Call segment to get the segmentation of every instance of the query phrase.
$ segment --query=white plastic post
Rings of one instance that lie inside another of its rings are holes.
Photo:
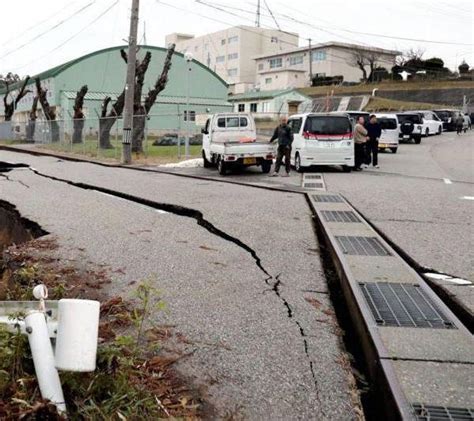
[[[61,299],[58,303],[58,328],[56,344],[56,368],[60,370],[83,372],[95,371],[96,366],[96,359],[98,334],[100,303],[98,301],[74,299]]]
[[[40,311],[32,311],[25,318],[25,324],[34,364],[37,378],[42,397],[49,400],[54,403],[60,412],[66,412],[66,407],[58,372],[55,367],[55,361],[52,346],[50,341],[48,329],[44,313]]]

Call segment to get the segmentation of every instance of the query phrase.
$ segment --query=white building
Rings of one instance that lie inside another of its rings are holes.
[[[290,115],[311,110],[312,106],[312,99],[293,88],[289,89],[266,91],[251,91],[241,94],[229,95],[228,101],[233,104],[233,108],[234,112],[249,112],[253,114],[255,118],[266,118],[273,121],[282,115]]]
[[[362,71],[354,62],[354,52],[359,52],[367,56],[376,56],[377,67],[384,67],[389,71],[395,64],[396,56],[402,54],[398,51],[334,42],[328,42],[312,46],[311,51],[312,59],[310,63],[309,47],[294,48],[290,50],[262,54],[254,57],[257,69],[256,83],[261,90],[271,90],[310,86],[310,70],[313,76],[343,76],[345,82],[359,82],[362,77]],[[365,66],[369,74],[369,65]]]
[[[192,53],[193,57],[214,71],[230,85],[230,91],[234,93],[242,93],[253,87],[257,82],[256,62],[253,57],[262,55],[277,54],[286,50],[297,48],[299,39],[298,34],[294,34],[277,30],[245,26],[236,26],[221,31],[197,37],[192,35],[176,33],[167,35],[165,39],[167,45],[171,43],[176,43],[176,50],[183,53],[188,52]]]

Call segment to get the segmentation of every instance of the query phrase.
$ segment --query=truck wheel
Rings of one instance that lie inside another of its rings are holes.
[[[217,165],[219,174],[225,176],[227,172],[227,167],[225,161],[220,157],[219,156]]]
[[[295,170],[299,173],[305,172],[304,171],[305,168],[301,166],[301,160],[298,152],[295,156]]]
[[[395,154],[396,153],[397,153],[398,148],[397,147],[394,147],[390,148],[391,152]]]
[[[344,165],[342,166],[343,172],[347,173],[350,173],[352,171],[352,167],[347,165]]]
[[[261,165],[262,173],[266,174],[270,172],[273,160],[263,160]]]
[[[211,162],[207,160],[204,150],[202,152],[203,164],[204,168],[211,168],[212,166]]]
[[[415,144],[420,144],[421,142],[421,136],[417,137],[415,137],[414,140]]]

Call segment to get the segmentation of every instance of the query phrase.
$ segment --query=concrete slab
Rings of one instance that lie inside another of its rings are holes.
[[[392,361],[395,373],[409,402],[430,405],[466,408],[474,408],[474,365],[470,364],[441,363],[433,362],[402,361]],[[386,359],[383,364],[389,363]]]
[[[345,255],[346,259],[349,265],[354,278],[359,282],[388,282],[411,283],[419,283],[419,278],[416,273],[410,270],[409,269],[400,258],[393,256],[359,256]]]
[[[446,291],[462,304],[465,308],[469,310],[472,315],[474,315],[474,286],[471,285],[459,286],[445,284],[443,287]]]
[[[383,342],[388,352],[387,358],[421,360],[434,360],[454,362],[474,363],[474,339],[464,333],[456,329],[405,328],[397,327],[387,327],[379,326],[379,332]]]

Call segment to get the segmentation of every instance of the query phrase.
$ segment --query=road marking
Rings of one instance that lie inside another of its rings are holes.
[[[465,196],[461,197],[461,199],[468,200],[474,200],[474,196]]]
[[[451,180],[447,178],[443,178],[444,183],[447,184],[452,184],[452,181]]]

